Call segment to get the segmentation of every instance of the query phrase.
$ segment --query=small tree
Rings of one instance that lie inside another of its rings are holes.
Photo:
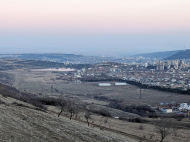
[[[160,120],[156,121],[155,124],[155,129],[157,133],[161,136],[161,138],[160,142],[162,142],[165,138],[167,136],[171,133],[171,121],[168,119],[164,118],[160,118]]]
[[[110,129],[110,127],[108,123],[108,118],[106,118],[108,117],[104,118],[104,123],[106,127],[106,123]]]
[[[70,121],[74,115],[78,113],[78,111],[77,106],[75,101],[73,100],[68,99],[67,106],[67,111],[69,112],[70,116],[69,115]]]
[[[60,116],[62,112],[66,110],[67,106],[67,100],[62,96],[61,96],[58,101],[58,104],[61,109],[60,114],[59,112],[58,117]]]
[[[87,110],[84,115],[85,118],[87,122],[87,123],[89,127],[89,119],[91,119],[91,117],[92,113],[90,112],[88,111],[90,110]]]

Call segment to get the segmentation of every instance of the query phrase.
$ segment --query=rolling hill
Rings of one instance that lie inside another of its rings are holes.
[[[139,57],[139,56],[147,58],[156,58],[161,59],[169,57],[177,53],[181,52],[181,50],[174,50],[176,51],[171,51],[159,52],[147,53],[141,54],[137,54],[132,57]]]
[[[165,58],[167,60],[175,60],[179,59],[177,60],[182,59],[190,59],[190,50],[184,50],[186,51],[182,51],[175,54],[169,57]]]

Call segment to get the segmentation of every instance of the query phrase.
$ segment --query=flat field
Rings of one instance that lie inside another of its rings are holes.
[[[170,102],[174,101],[180,103],[185,102],[190,104],[190,95],[185,95],[160,91],[149,89],[141,89],[141,99],[140,96],[140,88],[136,86],[132,85],[122,86],[115,86],[114,83],[116,82],[110,82],[113,86],[106,87],[102,87],[98,86],[98,82],[82,82],[81,84],[77,84],[73,81],[69,81],[63,78],[68,78],[68,75],[66,75],[62,72],[49,72],[22,70],[14,70],[5,72],[14,75],[14,81],[13,86],[20,90],[29,92],[37,95],[41,97],[57,97],[62,94],[71,96],[76,97],[81,100],[85,102],[97,104],[102,105],[108,105],[110,99],[120,100],[130,105],[135,104],[144,104],[153,105],[157,104],[161,102]],[[103,97],[109,99],[97,99]],[[62,77],[62,79],[58,78]]]

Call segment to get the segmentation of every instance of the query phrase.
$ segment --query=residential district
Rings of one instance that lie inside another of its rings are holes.
[[[71,81],[75,83],[81,83],[81,81],[94,81],[92,80],[100,81],[104,81],[106,84],[98,84],[101,86],[110,86],[111,84],[105,82],[111,80],[116,79],[120,81],[129,81],[150,87],[158,87],[168,89],[174,89],[184,91],[184,92],[190,89],[190,60],[173,60],[171,61],[167,60],[165,61],[155,60],[147,62],[139,63],[122,63],[108,62],[106,61],[98,64],[94,64],[93,68],[85,68],[71,72],[67,73],[62,77],[56,79],[63,79]],[[186,113],[190,110],[190,106],[186,103],[179,104],[175,102],[160,102],[160,104],[156,105],[155,109],[159,112],[166,113],[176,113],[179,115]],[[137,59],[140,60],[141,58]]]

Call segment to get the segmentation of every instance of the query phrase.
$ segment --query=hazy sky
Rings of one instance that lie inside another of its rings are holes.
[[[159,51],[174,50],[183,49],[185,45],[187,49],[190,48],[190,0],[0,0],[0,48],[2,53],[13,52],[50,52],[73,53],[79,53],[99,55],[126,55],[135,53]]]

